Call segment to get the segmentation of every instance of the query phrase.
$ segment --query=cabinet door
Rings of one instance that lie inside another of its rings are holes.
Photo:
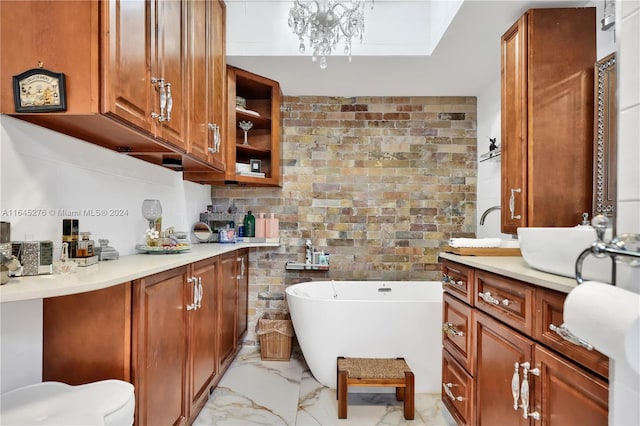
[[[237,277],[238,284],[237,311],[236,336],[239,344],[247,329],[248,301],[248,288],[249,278],[248,269],[249,253],[246,249],[238,252],[237,260],[238,264]]]
[[[209,389],[218,372],[217,367],[216,338],[218,303],[218,258],[211,258],[199,262],[193,265],[192,274],[192,282],[188,287],[192,294],[188,300],[192,303],[194,294],[198,288],[201,296],[197,309],[190,309],[190,331],[189,340],[190,355],[189,360],[190,384],[191,417],[193,419],[207,399],[209,394]]]
[[[137,399],[136,404],[137,412],[136,425],[182,424],[187,422],[188,400],[186,393],[187,375],[187,340],[188,318],[186,306],[189,295],[187,284],[187,267],[184,266],[137,280],[134,284],[134,353],[136,357],[134,365],[134,379]]]
[[[236,323],[237,289],[236,267],[237,263],[237,256],[235,252],[221,256],[220,265],[221,278],[220,283],[219,322],[218,352],[220,365],[222,366],[229,362],[231,357],[235,352],[237,340],[235,330]]]
[[[112,115],[151,134],[153,124],[151,119],[152,103],[155,96],[150,73],[152,38],[152,29],[155,24],[155,19],[152,14],[151,3],[144,1],[127,1],[117,0],[101,2],[103,21],[103,79],[102,83],[103,93],[103,113]]]
[[[608,422],[608,385],[603,380],[541,346],[537,345],[535,351],[535,364],[540,370],[540,376],[535,378],[536,407],[530,407],[530,413],[534,409],[541,414],[541,425],[585,425],[594,426],[599,425],[606,426]]]
[[[157,21],[154,65],[152,69],[153,77],[163,79],[167,98],[165,119],[157,121],[156,135],[175,146],[186,150],[186,117],[187,105],[185,96],[186,78],[186,37],[184,29],[186,25],[186,2],[180,1],[160,1],[155,2]]]
[[[527,15],[525,14],[502,36],[501,43],[501,135],[502,139],[501,148],[502,153],[501,170],[501,229],[502,233],[517,234],[517,227],[526,226],[527,220],[526,202],[527,196],[527,80]]]
[[[222,101],[224,97],[224,89],[220,83],[224,71],[220,61],[224,61],[222,44],[224,27],[224,21],[220,15],[224,13],[220,1],[196,1],[187,3],[188,29],[188,52],[189,64],[188,83],[189,125],[188,152],[199,159],[214,165],[223,170],[221,149]]]
[[[500,425],[529,425],[529,420],[524,420],[521,409],[516,406],[520,403],[519,397],[514,409],[514,396],[512,392],[512,379],[514,375],[514,363],[532,362],[534,343],[522,335],[482,313],[477,312],[475,329],[477,342],[476,361],[476,424],[489,426]],[[530,394],[533,395],[534,389],[530,385]],[[519,381],[521,375],[516,372]],[[516,388],[520,389],[520,382]]]

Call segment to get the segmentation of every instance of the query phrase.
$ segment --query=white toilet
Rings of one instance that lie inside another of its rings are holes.
[[[119,380],[105,380],[83,385],[73,386],[58,382],[45,382],[16,389],[0,395],[0,424],[4,426],[13,425],[88,425],[129,426],[133,425],[135,404],[134,387],[129,383]]]

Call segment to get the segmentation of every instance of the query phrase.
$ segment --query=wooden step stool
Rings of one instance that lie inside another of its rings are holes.
[[[414,383],[414,375],[403,358],[392,359],[384,358],[353,358],[337,357],[337,383],[338,419],[347,419],[348,386],[391,387],[396,387],[396,400],[404,400],[404,418],[413,421],[415,408],[414,403],[415,398]]]

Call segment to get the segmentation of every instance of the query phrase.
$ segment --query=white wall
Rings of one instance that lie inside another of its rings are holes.
[[[12,241],[27,238],[54,241],[54,255],[58,257],[61,242],[63,218],[69,217],[63,210],[78,211],[80,231],[89,231],[96,242],[100,238],[107,238],[121,256],[135,252],[135,244],[142,242],[147,223],[141,213],[142,200],[146,198],[160,199],[163,209],[163,229],[173,225],[177,230],[188,231],[211,202],[211,186],[182,181],[182,174],[154,165],[3,115],[0,120],[0,220],[11,222]],[[0,387],[1,392],[41,380],[42,344],[42,301],[29,301],[0,305],[2,316]],[[9,285],[19,285],[20,278],[11,278]],[[108,214],[98,216],[103,209]]]
[[[640,234],[640,65],[640,0],[618,0],[616,7],[616,31],[618,35],[617,63],[619,92],[618,90],[619,114],[618,118],[617,231],[617,235],[628,233]],[[640,376],[632,370],[628,364],[619,361],[614,363],[610,376],[611,387],[610,400],[610,425],[640,425]],[[620,265],[617,270],[617,285],[640,294],[640,268],[632,268]]]

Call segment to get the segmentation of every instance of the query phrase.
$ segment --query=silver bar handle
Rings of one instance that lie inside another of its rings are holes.
[[[166,85],[167,91],[167,96],[166,94],[167,100],[167,109],[166,120],[169,121],[171,120],[171,115],[173,106],[173,102],[171,88],[171,83],[167,83]]]
[[[201,277],[197,277],[197,308],[200,309],[203,297],[203,292],[202,279]]]
[[[188,277],[187,279],[187,283],[192,284],[193,284],[193,303],[186,306],[188,311],[193,310],[197,310],[198,308],[198,303],[197,299],[198,295],[197,286],[197,278],[195,277]]]
[[[515,361],[514,368],[514,373],[512,377],[511,385],[511,389],[514,402],[513,408],[516,412],[518,409],[518,403],[520,396],[520,386],[519,367],[519,363]]]
[[[521,188],[512,188],[510,189],[511,193],[509,203],[509,207],[510,211],[511,219],[521,219],[521,215],[515,215],[515,193],[521,193]]]
[[[240,275],[236,277],[238,278],[236,279],[244,279],[245,273],[245,266],[244,257],[239,257],[238,256],[237,261],[241,263],[240,268]]]
[[[576,345],[581,346],[590,351],[594,350],[593,346],[584,340],[581,339],[576,336],[563,324],[559,326],[553,324],[549,324],[549,329],[559,335],[563,339],[567,341]]]
[[[521,390],[521,399],[523,411],[523,418],[527,419],[530,417],[535,420],[540,420],[540,414],[536,411],[530,413],[528,412],[529,406],[529,387],[528,374],[531,373],[532,375],[539,376],[541,371],[538,368],[530,369],[530,362],[526,362],[522,364],[523,370],[523,378]]]
[[[151,113],[151,117],[158,120],[160,122],[166,121],[165,111],[167,99],[166,94],[165,86],[165,82],[163,78],[158,78],[154,77],[150,80],[152,84],[156,85],[159,91],[159,100],[160,112],[159,114],[154,112]]]
[[[491,304],[498,305],[508,306],[511,302],[507,299],[500,300],[495,298],[490,292],[480,292],[479,291],[478,296],[486,302]]]
[[[456,396],[452,393],[451,388],[456,385],[452,383],[443,383],[443,388],[445,393],[451,400],[458,401],[462,401],[465,399],[461,396]]]
[[[457,329],[454,324],[447,322],[448,323],[444,323],[442,327],[442,331],[452,337],[462,337],[464,336],[464,332],[457,330]]]
[[[219,126],[216,124],[212,123],[208,123],[208,127],[211,131],[213,135],[213,147],[209,147],[208,150],[211,153],[216,153],[220,151],[220,135]]]

